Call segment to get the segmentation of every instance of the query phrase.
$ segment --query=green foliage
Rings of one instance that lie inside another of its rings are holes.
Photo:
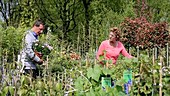
[[[19,5],[20,9],[23,9],[21,10],[17,10],[21,12],[19,13],[20,15],[20,21],[19,26],[24,27],[28,27],[34,25],[31,23],[35,21],[34,20],[39,18],[37,12],[37,10],[35,6],[36,6],[33,0],[29,1],[25,0],[22,0],[20,3],[20,7]]]
[[[5,86],[2,91],[2,94],[0,95],[4,96],[8,94],[14,94],[14,87],[12,86]]]
[[[3,29],[0,24],[0,57],[2,57],[2,39]]]
[[[95,79],[93,80],[98,81],[101,73],[102,72],[99,65],[95,65],[97,66],[94,66],[94,68],[88,68],[87,71],[87,76],[88,78],[92,77],[92,79]],[[93,73],[93,74],[92,75],[92,73]]]
[[[12,58],[16,58],[15,59],[17,58],[12,56],[14,56],[14,54],[18,54],[18,53],[21,48],[21,43],[22,45],[21,41],[22,43],[23,34],[25,31],[25,29],[10,27],[9,27],[5,29],[3,28],[1,29],[2,35],[1,34],[2,38],[2,44],[1,42],[2,46],[1,44],[2,48],[2,55],[4,56],[8,56],[7,60],[12,61]]]
[[[53,54],[48,57],[51,58],[55,58],[48,61],[51,62],[49,67],[50,71],[55,73],[59,72],[63,72],[66,67],[66,69],[70,69],[74,66],[75,66],[79,65],[79,61],[75,60],[71,60],[70,55],[65,53],[53,51],[55,52]]]
[[[71,95],[71,94],[83,96],[95,95],[114,96],[126,96],[123,89],[123,85],[125,81],[123,77],[123,71],[128,69],[130,68],[133,72],[132,80],[133,82],[130,92],[131,95],[151,95],[154,89],[154,94],[157,95],[159,90],[159,77],[159,66],[157,61],[156,59],[155,64],[152,64],[152,58],[151,58],[144,54],[140,54],[140,56],[137,60],[137,58],[129,59],[121,57],[118,61],[116,65],[111,68],[107,68],[99,65],[92,62],[91,67],[83,66],[79,66],[79,61],[75,60],[71,60],[68,54],[64,54],[52,52],[54,54],[49,54],[57,57],[49,58],[49,67],[48,71],[45,69],[41,70],[48,73],[44,73],[42,77],[32,81],[32,79],[28,76],[21,75],[20,79],[17,79],[20,83],[14,86],[13,85],[7,86],[4,82],[2,85],[0,93],[1,95],[5,94],[9,91],[12,95],[16,92],[11,90],[17,90],[17,94],[29,96],[30,95],[52,95],[63,96],[64,91],[65,92]],[[168,83],[170,79],[169,72],[169,68],[165,67],[163,71],[164,75],[163,76],[163,93],[167,95],[169,95],[169,83]],[[102,89],[101,84],[101,76],[107,76],[109,73],[111,77],[114,81],[114,86],[113,88],[109,87],[108,88],[107,86],[105,90]],[[61,70],[57,69],[56,65],[60,65],[61,64],[60,68],[62,68]],[[50,71],[51,69],[49,68],[53,68],[55,69],[54,74]],[[154,79],[156,82],[156,86],[153,86]],[[83,63],[85,61],[81,60],[80,59],[80,63]],[[7,81],[11,81],[9,77]],[[55,62],[53,61],[55,58]],[[70,87],[67,86],[72,86]]]
[[[125,1],[124,0],[118,3],[118,1],[102,1],[98,0],[100,1],[95,1],[91,3],[91,9],[93,13],[92,18],[92,20],[90,22],[90,28],[92,31],[91,35],[93,35],[93,37],[91,38],[93,42],[91,44],[94,48],[98,47],[101,41],[102,41],[108,38],[109,30],[110,27],[117,26],[119,27],[121,22],[123,22],[124,18],[127,17],[135,17],[135,12],[134,14],[133,7],[134,5],[133,1],[128,2],[128,3]],[[116,8],[119,7],[118,9]],[[96,45],[98,46],[93,46]],[[114,9],[116,10],[113,10]]]
[[[13,0],[10,4],[12,5],[12,9],[10,10],[12,13],[10,17],[10,18],[5,21],[6,22],[10,21],[11,25],[16,26],[14,27],[20,26],[24,27],[24,26],[28,27],[32,26],[32,22],[37,18],[42,18],[48,26],[52,29],[53,33],[57,33],[58,36],[60,40],[69,41],[71,45],[72,44],[74,48],[72,49],[79,49],[79,51],[83,51],[86,47],[86,41],[89,40],[90,42],[90,47],[95,48],[99,46],[100,42],[106,39],[108,35],[108,29],[112,26],[117,26],[119,27],[121,22],[127,17],[136,18],[134,17],[140,16],[137,13],[144,9],[143,14],[145,14],[145,16],[149,15],[149,21],[154,22],[156,22],[165,21],[169,23],[169,5],[170,5],[168,0],[159,0],[155,2],[151,0],[147,0],[141,1],[142,0],[137,1],[131,0],[109,0],[105,1],[101,0],[88,0],[91,1],[89,6],[88,7],[88,14],[89,29],[85,28],[85,19],[86,21],[85,14],[86,14],[84,10],[85,9],[82,3],[82,1],[78,1],[72,0],[67,2],[63,0],[56,0],[58,1],[52,0],[47,1],[37,0],[30,0],[28,3],[28,0],[16,1],[18,0]],[[89,30],[89,36],[85,36],[85,30]],[[3,3],[8,4],[9,0],[2,0],[6,2],[1,2]],[[79,44],[79,48],[75,48],[78,46],[75,46]],[[7,12],[5,13],[9,13],[11,12]],[[79,41],[78,39],[79,36]]]
[[[147,0],[148,4],[149,7],[150,5],[150,9],[152,13],[152,21],[155,22],[170,22],[169,15],[168,14],[170,13],[169,8],[170,8],[170,4],[169,0],[162,0],[164,1],[160,0],[157,0],[157,2],[155,2],[151,0]]]
[[[54,51],[53,49],[44,63],[48,64],[44,67],[39,65],[39,67],[43,73],[41,78],[39,77],[34,81],[30,76],[26,76],[22,74],[17,75],[18,71],[14,70],[16,65],[16,59],[18,51],[21,49],[21,42],[26,28],[17,28],[1,25],[0,26],[0,36],[3,38],[0,38],[1,50],[2,54],[1,59],[6,62],[2,62],[6,65],[2,67],[7,70],[2,74],[6,77],[4,82],[0,84],[0,95],[5,96],[9,91],[11,95],[30,96],[62,96],[68,94],[68,95],[93,96],[126,96],[123,89],[123,84],[126,82],[123,78],[123,74],[124,70],[131,69],[133,73],[133,84],[130,91],[130,95],[134,96],[139,95],[143,96],[147,95],[150,96],[151,94],[158,95],[159,93],[160,66],[157,64],[160,60],[154,60],[154,64],[152,58],[146,55],[146,52],[140,54],[138,58],[128,59],[120,56],[117,64],[108,69],[104,66],[100,66],[96,60],[96,50],[101,41],[107,38],[108,34],[108,30],[110,26],[118,26],[123,21],[125,17],[136,17],[133,10],[134,4],[134,0],[127,2],[129,0],[117,0],[113,1],[93,0],[89,8],[90,15],[89,24],[90,22],[89,36],[90,46],[89,51],[86,55],[83,51],[86,47],[84,43],[87,36],[83,33],[85,32],[84,25],[85,20],[84,13],[78,13],[84,9],[82,5],[79,1],[75,5],[81,6],[76,8],[75,12],[78,14],[76,20],[77,25],[75,29],[71,33],[67,34],[68,38],[63,38],[63,32],[61,27],[55,25],[61,25],[62,20],[59,16],[59,9],[54,8],[53,0],[48,1],[43,1],[45,4],[41,6],[42,7],[37,10],[41,10],[45,15],[41,14],[42,18],[46,20],[51,28],[51,24],[54,28],[52,28],[52,33],[49,34],[43,34],[40,38],[42,42],[46,42],[50,45],[54,47]],[[35,19],[37,15],[36,11],[34,7],[33,1],[28,2],[24,0],[20,3],[23,10],[21,10],[21,21],[20,25],[26,26],[31,24],[34,18]],[[167,14],[169,13],[166,11],[169,7],[162,4],[160,0],[157,0],[160,2],[153,2],[148,4],[152,4],[154,13],[153,18],[153,22],[156,22],[160,20],[161,16],[163,16],[161,20],[169,21]],[[170,94],[169,85],[170,79],[169,73],[169,68],[165,67],[168,71],[163,71],[163,75],[162,79],[163,84],[162,91],[165,96]],[[111,77],[115,82],[114,88],[107,87],[104,91],[101,86],[101,82],[100,78],[103,76],[107,76],[109,73]],[[70,55],[71,51],[81,53],[81,59],[73,60]],[[157,14],[159,8],[164,8],[159,12],[162,14]],[[49,10],[51,15],[48,16],[47,12],[49,12]],[[56,8],[64,8],[58,6],[58,3]],[[61,5],[65,2],[61,0]],[[16,71],[11,74],[11,70]],[[13,84],[13,80],[18,82],[14,83]],[[0,81],[2,78],[0,74]],[[70,3],[74,3],[71,0]],[[31,6],[27,6],[28,3]],[[15,67],[9,67],[14,65]],[[53,33],[58,33],[57,34],[51,34]],[[14,78],[15,76],[19,79]],[[49,17],[46,19],[44,18]]]

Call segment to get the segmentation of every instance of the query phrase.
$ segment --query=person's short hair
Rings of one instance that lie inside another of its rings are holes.
[[[35,21],[33,25],[34,26],[39,27],[41,24],[44,25],[44,22],[41,20],[39,19]]]
[[[116,36],[116,40],[119,41],[120,39],[120,31],[118,27],[112,27],[112,29],[111,27],[109,31],[114,33]]]

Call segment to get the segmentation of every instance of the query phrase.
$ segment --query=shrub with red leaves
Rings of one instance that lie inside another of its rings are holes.
[[[162,22],[153,24],[147,21],[145,17],[139,17],[141,18],[129,19],[131,18],[126,18],[122,24],[121,23],[122,39],[121,39],[127,46],[127,44],[134,47],[138,46],[144,49],[151,48],[155,46],[164,47],[165,45],[168,41],[170,37],[169,33],[167,29],[168,25],[166,22]]]

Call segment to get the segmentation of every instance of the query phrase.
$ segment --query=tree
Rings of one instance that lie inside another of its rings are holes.
[[[12,22],[18,22],[16,18],[20,15],[15,15],[15,17],[13,17],[15,12],[15,9],[18,5],[18,0],[0,0],[0,13],[2,14],[2,18],[5,22],[7,26],[15,24]]]
[[[32,24],[35,20],[40,18],[39,14],[37,12],[37,8],[35,6],[35,2],[32,0],[20,0],[19,3],[19,5],[17,9],[16,8],[16,13],[14,14],[19,14],[20,16],[19,22],[19,26],[25,27],[29,27],[33,25]]]
[[[156,2],[153,0],[145,0],[147,1],[147,5],[149,6],[152,16],[152,21],[155,22],[170,22],[170,15],[169,17],[170,11],[170,1],[168,0],[157,0]]]
[[[30,26],[31,24],[38,16],[36,12],[37,12],[34,6],[35,6],[33,0],[28,0],[30,1],[26,0],[0,0],[0,11],[2,15],[2,17],[5,22],[7,26],[12,26],[16,27],[21,26]]]
[[[86,49],[85,47],[85,52],[88,52],[89,47],[90,49],[90,43],[89,32],[89,28],[90,24],[89,26],[90,17],[89,8],[92,1],[93,0],[82,0],[84,8],[85,20],[85,25],[84,23],[85,27],[85,36],[87,36],[86,40],[85,41],[85,45]]]
[[[46,19],[46,21],[47,21],[49,25],[53,25],[56,28],[58,28],[62,30],[63,34],[64,38],[67,38],[69,32],[70,32],[75,29],[76,25],[77,27],[76,18],[79,14],[79,13],[75,11],[80,7],[77,5],[81,5],[79,3],[81,2],[74,0],[69,1],[71,0],[49,0],[48,2],[41,0],[35,0],[36,4],[39,8],[39,12],[41,12],[42,18]],[[61,38],[63,38],[61,37],[59,37]]]

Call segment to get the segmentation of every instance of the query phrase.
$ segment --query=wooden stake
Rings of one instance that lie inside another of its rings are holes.
[[[167,61],[167,66],[169,66],[169,44],[167,42],[166,54],[168,55],[166,56],[167,60],[166,63]]]
[[[109,66],[108,59],[106,62],[106,68],[110,67]]]
[[[162,86],[163,88],[162,81],[162,68],[163,62],[163,58],[164,57],[160,56],[160,63],[158,63],[160,66],[160,73],[159,86],[159,96],[162,96]]]
[[[87,52],[86,55],[86,67],[89,67],[89,57]]]
[[[155,70],[153,70],[153,76],[154,82],[153,80],[154,84],[155,85],[156,85],[155,74]],[[153,47],[153,67],[155,63],[155,62],[154,49]]]
[[[153,72],[153,85],[152,92],[152,96],[154,96],[154,92],[155,90],[154,89],[156,85],[155,72],[155,70],[154,69],[152,70]],[[153,68],[154,68],[155,63],[155,59],[154,48],[153,49],[153,54],[152,52],[153,59],[152,57],[153,66],[152,64]]]
[[[137,46],[137,58],[139,61],[139,46]]]

